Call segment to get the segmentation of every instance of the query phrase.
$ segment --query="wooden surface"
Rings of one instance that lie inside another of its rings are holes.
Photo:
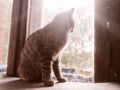
[[[120,1],[118,0],[109,0],[109,12],[108,10],[110,26],[109,31],[110,37],[109,35],[110,39],[110,81],[119,82],[120,82],[120,12],[119,14],[120,10]]]
[[[104,82],[108,81],[115,82],[120,82],[120,13],[119,15],[120,9],[120,1],[118,0],[95,0],[95,82]]]
[[[12,20],[11,24],[10,39],[9,51],[8,58],[8,65],[7,74],[10,76],[17,76],[17,68],[19,64],[20,58],[20,54],[23,47],[26,39],[26,34],[27,36],[29,35],[35,31],[39,28],[40,28],[41,20],[41,11],[42,5],[41,7],[42,0],[14,0],[13,5]]]
[[[13,3],[12,18],[11,24],[10,37],[9,51],[8,58],[8,65],[7,74],[10,76],[16,76],[17,72],[17,67],[19,63],[19,61],[20,53],[23,47],[25,40],[26,35],[27,23],[27,18],[28,4],[28,0],[14,0]]]
[[[109,43],[109,36],[107,24],[109,18],[108,17],[108,10],[107,6],[108,4],[107,0],[95,0],[95,82],[104,82],[109,81],[109,74],[110,70],[109,69],[110,65],[109,67],[110,63],[109,58],[110,58]]]
[[[120,90],[120,84],[114,83],[78,83],[74,82],[60,83],[54,83],[56,84],[52,87],[45,87],[43,83],[29,83],[23,82],[18,78],[2,77],[1,75],[0,82],[0,90]]]

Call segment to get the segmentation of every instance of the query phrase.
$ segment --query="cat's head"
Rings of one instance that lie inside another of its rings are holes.
[[[73,32],[74,26],[74,22],[73,18],[74,8],[70,9],[69,11],[60,13],[56,15],[56,16],[53,21],[55,21],[55,23],[59,24],[59,28],[63,28],[69,32]]]

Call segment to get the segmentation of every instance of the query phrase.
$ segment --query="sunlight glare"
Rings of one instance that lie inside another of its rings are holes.
[[[83,7],[89,8],[90,10],[90,6],[92,9],[94,5],[93,6],[93,1],[95,0],[44,0],[43,4],[44,3],[45,3],[44,6],[46,8],[50,10],[50,11],[54,11],[59,8],[60,8],[61,5],[62,9],[63,7],[65,11],[72,8],[76,8],[80,6]]]
[[[84,69],[93,69],[94,65],[93,61],[94,59],[94,0],[43,0],[43,10],[42,17],[43,15],[42,25],[44,26],[51,22],[56,15],[56,14],[70,10],[72,8],[76,9],[75,10],[73,17],[75,24],[74,31],[71,36],[70,34],[68,45],[66,45],[66,47],[61,58],[61,60],[62,68],[66,68],[66,67],[70,68],[74,68],[76,72],[74,73],[78,74],[82,74],[81,71],[82,69],[84,72]],[[93,71],[89,71],[91,72],[91,76],[93,76]],[[68,63],[67,61],[68,59]]]
[[[93,20],[94,18],[94,0],[44,0],[43,3],[43,5],[44,9],[45,9],[51,13],[57,14],[58,13],[62,11],[67,11],[71,9],[71,8],[75,8],[75,12],[78,10],[82,11],[81,10],[85,12],[80,12],[78,17],[77,14],[74,16],[75,18],[79,17],[82,18],[86,18],[86,16],[91,16]],[[94,38],[91,43],[86,42],[85,44],[86,48],[86,51],[90,51],[90,52],[94,50],[94,43],[93,45],[94,40]],[[79,20],[77,20],[77,23],[81,23],[81,21]],[[93,22],[90,22],[94,24],[94,19]],[[93,33],[94,35],[94,32]]]

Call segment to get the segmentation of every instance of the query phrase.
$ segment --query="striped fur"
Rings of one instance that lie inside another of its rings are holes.
[[[42,81],[44,82],[46,86],[53,86],[54,84],[54,83],[51,79],[51,68],[53,68],[53,70],[58,81],[61,82],[65,82],[66,80],[61,76],[59,68],[59,56],[61,52],[61,51],[64,47],[67,42],[68,38],[68,34],[73,31],[74,25],[74,23],[72,17],[73,13],[73,9],[69,10],[71,11],[61,13],[56,15],[52,22],[47,25],[42,29],[40,29],[34,33],[30,35],[26,41],[23,49],[21,53],[21,58],[20,63],[18,69],[18,73],[20,77],[23,81]]]

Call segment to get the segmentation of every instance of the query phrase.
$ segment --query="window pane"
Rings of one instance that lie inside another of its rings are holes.
[[[10,28],[11,20],[12,6],[13,0],[0,0],[0,66],[8,64],[7,63],[8,52],[9,40]]]
[[[64,69],[73,70],[75,75],[89,77],[93,77],[94,61],[93,55],[94,51],[94,0],[52,0],[52,3],[51,0],[44,0],[43,5],[43,21],[42,19],[43,26],[44,26],[50,22],[57,13],[68,10],[74,7],[75,7],[74,19],[75,23],[75,27],[74,31],[70,37],[69,42],[69,43],[66,48],[61,58],[61,66],[63,69],[64,72]],[[70,81],[72,81],[71,78]]]

